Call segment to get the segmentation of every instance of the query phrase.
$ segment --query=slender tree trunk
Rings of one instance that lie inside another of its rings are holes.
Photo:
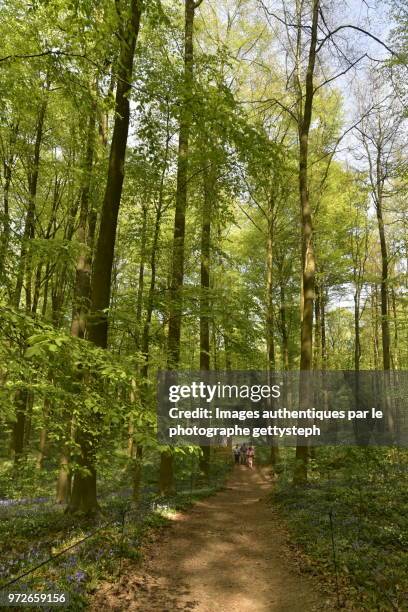
[[[136,350],[140,349],[142,314],[144,287],[144,276],[146,252],[147,228],[147,218],[148,208],[145,202],[142,206],[142,226],[141,241],[140,258],[138,280],[138,286],[136,302]]]
[[[43,406],[43,425],[40,432],[39,446],[36,465],[38,470],[43,468],[44,460],[46,456],[47,436],[47,422],[50,409],[50,402],[49,398],[45,398]]]
[[[200,370],[208,371],[210,368],[210,314],[211,310],[210,297],[210,287],[211,235],[211,217],[213,213],[214,193],[215,186],[214,182],[213,171],[204,166],[203,170],[204,186],[204,198],[202,214],[201,237],[201,253],[200,276],[201,289],[200,298]]]
[[[215,192],[215,180],[213,167],[209,168],[205,165],[208,161],[204,160],[203,173],[203,179],[204,197],[202,215],[201,238],[201,254],[200,277],[201,288],[200,297],[200,371],[210,371],[210,314],[211,310],[210,289],[211,245],[211,218],[213,213]],[[200,457],[200,470],[204,475],[205,480],[209,481],[210,471],[211,446],[203,445],[201,448],[202,453]]]
[[[0,281],[4,284],[6,275],[6,263],[8,252],[10,237],[10,219],[9,200],[12,176],[12,171],[15,158],[14,148],[17,138],[19,126],[18,127],[18,122],[12,125],[9,142],[9,151],[3,161],[3,173],[4,177],[3,190],[3,206],[2,225],[3,225],[0,243]]]
[[[289,370],[290,366],[289,359],[289,334],[288,330],[286,312],[287,312],[286,297],[285,287],[283,278],[280,282],[280,306],[279,310],[281,326],[282,344],[282,366],[285,371]]]
[[[58,180],[55,178],[54,194],[51,212],[47,227],[45,234],[45,239],[48,240],[55,238],[57,214],[59,206],[61,201],[61,197],[59,189]],[[39,302],[42,283],[42,273],[44,262],[40,260],[37,266],[37,269],[35,274],[34,289],[31,308],[31,314],[35,315],[36,314]]]
[[[323,285],[321,292],[321,344],[322,366],[322,370],[327,370],[328,366],[327,336],[326,331],[326,307],[328,300],[327,290]]]
[[[314,77],[320,0],[313,0],[311,36],[305,86],[304,105],[303,112],[299,122],[299,185],[301,216],[302,242],[302,266],[303,314],[301,326],[301,355],[300,364],[302,389],[301,394],[301,409],[310,408],[309,385],[302,382],[302,372],[308,372],[312,369],[313,351],[313,317],[315,290],[315,259],[313,245],[313,229],[311,204],[309,199],[308,178],[308,156],[309,134],[313,108],[314,86]],[[296,465],[294,475],[294,483],[301,484],[307,481],[308,447],[298,444],[296,448]]]
[[[162,211],[162,206],[159,204],[156,214],[153,237],[152,248],[150,258],[150,269],[151,273],[149,289],[147,299],[146,313],[141,342],[141,349],[144,359],[141,371],[142,380],[146,380],[148,375],[149,352],[150,336],[150,327],[153,313],[155,292],[156,288],[157,249],[160,231],[160,227]]]
[[[135,429],[133,419],[130,418],[128,432],[128,450],[129,464],[132,481],[132,496],[133,502],[137,502],[139,500],[142,477],[142,467],[143,449],[141,445],[135,443],[134,436]],[[137,388],[136,381],[132,379],[132,386],[130,399],[132,404],[136,402],[140,392]]]
[[[15,397],[16,415],[16,419],[13,424],[12,441],[12,448],[14,456],[14,462],[16,466],[20,463],[24,453],[25,429],[26,417],[29,395],[27,389],[22,389],[17,392]]]
[[[142,461],[143,455],[143,449],[141,445],[137,445],[135,450],[134,463],[132,471],[132,499],[134,503],[138,502],[140,498],[140,492],[142,480],[142,469],[143,465]]]
[[[180,348],[182,313],[183,309],[182,300],[182,291],[184,279],[184,260],[185,220],[187,201],[187,195],[189,143],[191,120],[191,98],[193,87],[193,34],[195,9],[203,1],[185,0],[185,31],[184,54],[184,98],[181,109],[179,131],[176,200],[173,240],[172,265],[171,273],[168,336],[168,349],[167,367],[174,370],[178,367],[180,356]],[[173,463],[173,454],[169,451],[161,453],[159,481],[159,489],[162,494],[171,493],[175,489]]]
[[[320,287],[318,283],[316,283],[315,288],[315,331],[314,352],[313,369],[317,370],[321,369],[322,358],[321,351],[321,338],[322,332],[321,309],[321,301],[322,303]]]
[[[33,300],[31,308],[31,312],[34,316],[36,314],[40,297],[41,286],[42,282],[42,272],[43,264],[44,263],[40,262],[37,267],[35,278],[34,287]]]
[[[393,287],[391,291],[392,309],[393,314],[394,334],[394,356],[393,369],[399,369],[399,364],[400,360],[399,349],[398,326],[397,306],[396,301],[396,293]]]
[[[211,341],[212,347],[213,370],[217,370],[218,368],[218,353],[219,345],[218,341],[217,330],[215,326],[212,326]]]
[[[32,427],[32,418],[34,399],[34,395],[32,390],[28,390],[26,408],[25,416],[26,415],[25,421],[24,438],[24,448],[29,448],[30,443],[31,439]]]
[[[360,328],[361,308],[361,298],[362,286],[368,253],[368,233],[366,228],[364,243],[361,243],[357,237],[355,240],[355,245],[352,244],[352,251],[354,254],[353,279],[354,283],[354,363],[354,369],[357,374],[360,370],[361,354],[362,354],[361,345],[361,332]],[[361,246],[364,246],[364,250],[361,254]]]
[[[141,349],[144,359],[143,365],[141,371],[142,386],[143,390],[142,393],[145,394],[145,382],[147,381],[149,360],[150,328],[153,312],[156,287],[156,272],[161,220],[163,212],[164,202],[164,184],[167,170],[169,149],[171,137],[170,130],[170,114],[168,108],[167,119],[167,127],[165,153],[164,157],[158,196],[155,219],[152,244],[150,256],[150,272],[151,270],[150,282],[147,299],[145,321],[142,334]]]
[[[10,237],[10,223],[9,200],[9,194],[11,185],[12,171],[12,163],[10,159],[4,160],[4,175],[3,198],[3,230],[1,238],[0,265],[0,278],[3,279],[5,274],[5,264]]]
[[[40,106],[37,122],[33,157],[31,166],[29,171],[28,184],[29,197],[21,248],[17,273],[17,278],[13,301],[15,307],[19,308],[24,277],[30,282],[30,278],[31,272],[29,260],[29,246],[28,242],[34,238],[35,232],[35,219],[36,201],[40,161],[41,147],[43,138],[44,126],[48,100],[47,101],[47,93],[45,98],[42,102]],[[31,306],[30,284],[26,288],[26,297],[28,302],[28,306]]]
[[[274,294],[273,277],[273,259],[274,237],[274,203],[271,199],[269,206],[268,215],[267,255],[266,267],[267,269],[267,295],[266,328],[267,347],[268,369],[274,372],[275,368],[275,353],[274,330],[274,305],[273,298]]]
[[[135,346],[136,352],[140,350],[141,337],[144,284],[144,276],[146,253],[147,227],[147,216],[148,208],[146,203],[142,204],[142,232],[140,250],[139,277],[138,279],[136,301],[136,319]],[[133,487],[140,485],[141,467],[139,464],[138,458],[142,459],[142,446],[136,445],[134,440],[135,428],[133,414],[130,413],[128,427],[128,455],[130,460],[133,480]],[[132,382],[131,403],[135,403],[137,398],[138,391],[136,385],[136,381]],[[138,493],[133,488],[133,497],[135,501],[138,496]],[[135,476],[139,473],[139,477]]]
[[[225,328],[224,330],[223,337],[224,341],[225,361],[225,369],[227,372],[232,370],[232,364],[231,345],[229,337],[229,333]]]
[[[78,257],[75,274],[74,296],[72,317],[71,324],[71,335],[80,338],[85,338],[86,330],[86,318],[89,312],[91,293],[91,278],[92,252],[94,241],[95,224],[90,222],[91,214],[90,205],[91,207],[91,183],[95,150],[96,122],[96,115],[95,108],[92,106],[89,119],[87,135],[87,141],[83,169],[83,185],[81,190],[80,201],[79,223],[77,233],[77,239],[81,246],[81,250]]]
[[[387,372],[391,367],[390,346],[390,332],[389,323],[388,300],[388,254],[383,216],[383,188],[381,180],[381,151],[379,150],[377,156],[377,186],[376,209],[380,242],[381,254],[381,283],[380,287],[381,307],[381,323],[382,339],[383,369]]]
[[[47,433],[47,429],[44,425],[44,427],[42,427],[40,433],[39,448],[37,460],[37,469],[42,469],[43,467],[44,461],[46,454]]]
[[[193,79],[193,31],[195,4],[193,0],[185,0],[185,38],[184,61],[184,86],[185,90],[180,119],[179,133],[176,202],[175,213],[170,291],[168,338],[168,367],[176,370],[180,357],[180,346],[182,311],[182,290],[184,279],[184,264],[185,220],[187,201],[188,164],[189,148],[189,141],[191,121],[191,102],[186,97],[192,95]]]
[[[361,287],[356,285],[354,296],[354,369],[357,373],[360,369],[361,351],[360,328],[360,309]]]
[[[35,211],[41,148],[47,104],[47,98],[45,98],[40,106],[36,129],[33,158],[29,173],[28,183],[29,191],[28,206],[26,214],[24,230],[21,247],[18,267],[16,284],[13,297],[13,304],[15,308],[19,308],[24,277],[29,280],[31,276],[29,257],[29,247],[28,242],[34,238],[35,232]],[[13,427],[13,444],[16,462],[18,462],[22,455],[24,446],[24,432],[27,413],[28,397],[28,392],[21,391],[17,394],[16,403],[16,421]],[[26,309],[31,310],[30,284],[28,282],[26,294]]]
[[[150,257],[150,272],[151,270],[150,282],[147,299],[146,312],[141,341],[141,351],[144,359],[142,364],[140,381],[141,399],[143,405],[147,400],[148,377],[149,363],[150,329],[154,307],[154,303],[156,288],[156,275],[157,267],[158,245],[160,233],[161,220],[163,212],[164,198],[164,181],[167,169],[168,153],[170,140],[169,127],[168,122],[168,133],[167,137],[165,157],[159,190],[159,194],[154,226],[153,239]],[[139,464],[137,464],[134,474],[133,497],[138,497],[139,491],[135,491],[135,486],[138,482],[137,477]],[[136,459],[139,452],[141,457],[142,449],[138,447],[136,453]]]
[[[274,300],[273,302],[274,290],[273,261],[274,239],[274,201],[271,196],[269,203],[268,210],[268,225],[266,261],[267,279],[266,287],[267,291],[266,302],[267,300],[266,317],[267,358],[269,373],[274,372],[276,368],[275,355],[274,326]],[[279,460],[279,449],[276,440],[272,438],[270,450],[270,463],[275,467]],[[269,410],[273,406],[269,404]]]
[[[373,336],[373,357],[374,369],[377,370],[379,369],[379,346],[378,311],[378,290],[377,285],[374,285],[371,297],[372,322]]]
[[[136,300],[136,320],[135,347],[136,351],[140,351],[141,339],[142,315],[144,291],[144,277],[146,253],[147,229],[147,219],[148,207],[146,203],[142,204],[142,224],[141,243],[137,293]],[[135,430],[133,414],[130,413],[128,425],[128,453],[132,475],[133,489],[133,501],[138,500],[142,473],[142,460],[143,450],[140,444],[136,445],[134,438]],[[141,391],[137,388],[136,381],[132,381],[131,404],[135,404]],[[140,386],[142,388],[142,380]]]
[[[46,265],[45,271],[45,275],[44,288],[42,298],[42,306],[41,311],[42,317],[46,317],[48,303],[49,287],[50,269],[50,265],[49,261]]]

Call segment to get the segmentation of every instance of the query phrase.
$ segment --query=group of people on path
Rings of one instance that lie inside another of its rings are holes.
[[[253,446],[248,446],[245,442],[240,446],[237,444],[233,450],[235,462],[235,464],[247,465],[251,470],[253,467],[255,452]]]

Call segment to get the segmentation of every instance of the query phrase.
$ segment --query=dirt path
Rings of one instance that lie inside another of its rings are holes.
[[[214,496],[199,502],[187,514],[179,514],[171,527],[163,530],[161,540],[151,546],[142,570],[137,573],[128,572],[114,588],[96,597],[92,609],[99,610],[158,612],[188,611],[199,612],[307,612],[328,608],[322,605],[324,599],[311,577],[300,574],[291,559],[292,555],[287,547],[284,529],[280,526],[275,513],[265,499],[271,487],[271,482],[265,473],[257,470],[250,471],[244,466],[237,466],[226,489]]]

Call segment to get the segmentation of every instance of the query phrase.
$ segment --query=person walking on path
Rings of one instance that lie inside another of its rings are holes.
[[[254,449],[251,445],[247,450],[246,456],[247,462],[247,466],[251,469],[253,468],[254,456],[255,454]]]
[[[244,443],[241,445],[240,452],[240,461],[241,465],[246,465],[247,453],[247,448],[246,443]]]
[[[233,451],[235,462],[235,464],[239,464],[240,462],[240,449],[239,445],[236,445]]]

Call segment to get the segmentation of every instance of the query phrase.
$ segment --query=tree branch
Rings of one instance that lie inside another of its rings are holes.
[[[32,54],[13,54],[0,58],[0,62],[9,61],[7,60],[16,59],[28,59],[33,58],[42,57],[53,54],[55,54],[56,55],[60,53],[52,50],[48,50],[43,52]]]
[[[318,53],[326,42],[334,36],[335,34],[344,29],[352,29],[357,31],[369,37],[374,40],[386,49],[389,53],[395,57],[400,58],[399,54],[392,49],[385,43],[380,39],[371,33],[358,26],[353,25],[349,24],[338,26],[338,27],[332,31],[330,31],[322,40],[317,48],[316,52]]]
[[[363,55],[353,62],[343,71],[326,80],[318,85],[314,90],[314,94],[322,87],[335,80],[341,76],[343,76],[348,73],[348,71],[352,69],[359,62],[366,57],[368,57],[366,53],[363,54]]]

